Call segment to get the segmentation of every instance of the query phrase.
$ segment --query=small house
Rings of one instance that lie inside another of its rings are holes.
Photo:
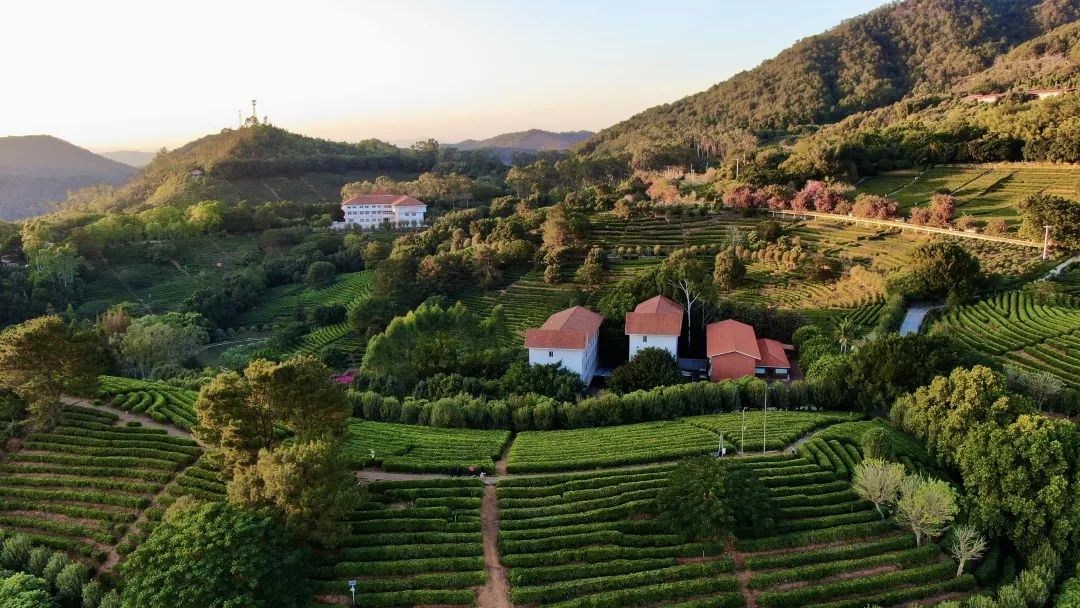
[[[668,298],[659,295],[641,303],[631,312],[625,315],[625,333],[629,339],[629,357],[633,358],[640,349],[652,347],[667,350],[673,357],[678,358],[678,343],[682,330],[685,308]]]
[[[599,340],[598,335],[603,317],[597,313],[580,306],[576,306],[551,315],[541,327],[527,330],[525,337],[525,345],[529,353],[529,363],[536,365],[561,364],[564,368],[578,374],[586,384],[590,383],[597,369]]]
[[[731,319],[706,325],[706,353],[709,360],[710,378],[713,382],[749,376],[780,378],[789,378],[791,365],[786,352],[790,347],[772,339],[758,339],[752,326]]]

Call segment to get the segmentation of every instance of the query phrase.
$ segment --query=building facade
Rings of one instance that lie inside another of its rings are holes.
[[[597,367],[599,346],[598,333],[604,317],[579,305],[551,315],[540,328],[526,330],[525,345],[529,353],[529,363],[536,365],[560,364],[566,369],[579,375],[586,384],[591,382]]]
[[[787,379],[790,375],[791,364],[785,352],[791,348],[775,340],[757,338],[754,329],[749,325],[733,320],[726,320],[706,326],[706,348],[710,371],[710,378],[713,382],[749,376],[768,378]]]
[[[342,203],[344,221],[336,225],[343,228],[354,228],[371,229],[383,227],[407,227],[424,225],[426,210],[426,204],[414,198],[404,195],[391,194],[384,192],[376,192],[371,194],[356,196]]]
[[[639,304],[634,311],[626,314],[625,325],[625,332],[629,340],[629,357],[633,358],[641,349],[652,347],[664,349],[677,359],[679,338],[682,332],[684,313],[683,307],[668,298],[659,295]]]

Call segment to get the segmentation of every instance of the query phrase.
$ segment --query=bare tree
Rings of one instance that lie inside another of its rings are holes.
[[[949,548],[950,553],[959,562],[956,577],[960,577],[963,573],[964,568],[967,561],[976,560],[982,557],[987,547],[986,539],[972,526],[964,525],[953,527],[953,540]]]
[[[1029,371],[1010,366],[1006,369],[1008,385],[1013,388],[1030,396],[1040,411],[1047,407],[1051,406],[1064,389],[1065,385],[1064,381],[1052,374],[1040,371]]]
[[[900,497],[897,502],[895,520],[902,526],[910,528],[916,535],[917,546],[921,546],[922,537],[933,538],[942,534],[958,511],[956,492],[947,482],[911,475],[904,478],[900,486]]]
[[[899,463],[889,463],[879,458],[869,458],[858,464],[854,470],[852,483],[854,491],[862,498],[873,503],[884,520],[885,516],[883,506],[892,504],[896,502],[905,473],[904,466]]]

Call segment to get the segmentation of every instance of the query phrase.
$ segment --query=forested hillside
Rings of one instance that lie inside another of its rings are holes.
[[[28,136],[0,137],[0,220],[15,220],[41,214],[56,209],[52,204],[65,200],[69,191],[96,184],[121,184],[134,172],[133,168],[103,157],[54,137],[41,135]]]
[[[774,136],[804,133],[859,112],[884,107],[912,95],[948,94],[959,84],[992,66],[998,57],[1026,41],[1080,18],[1080,3],[1075,0],[914,0],[890,5],[845,22],[830,31],[803,40],[752,70],[745,71],[700,93],[646,111],[602,131],[579,147],[584,153],[627,153],[635,168],[657,168],[670,165],[685,165],[696,157],[721,157],[744,153]]]

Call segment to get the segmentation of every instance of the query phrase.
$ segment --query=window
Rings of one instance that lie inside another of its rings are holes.
[[[647,343],[648,341],[648,336],[646,335],[644,336],[642,336],[642,341],[643,343]]]
[[[549,358],[553,357],[553,351],[549,351],[548,354],[548,356]]]

